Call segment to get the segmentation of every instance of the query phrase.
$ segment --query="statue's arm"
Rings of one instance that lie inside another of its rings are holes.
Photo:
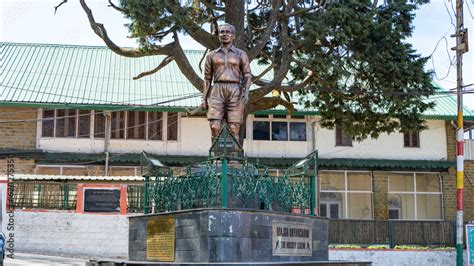
[[[203,91],[201,107],[202,109],[206,110],[208,109],[208,105],[207,101],[211,87],[212,75],[213,75],[212,71],[211,53],[206,56],[205,66],[204,77],[203,87]]]
[[[249,89],[252,82],[252,76],[250,67],[250,63],[247,54],[243,51],[241,58],[241,71],[243,78],[243,89],[242,100],[246,105],[249,99]]]

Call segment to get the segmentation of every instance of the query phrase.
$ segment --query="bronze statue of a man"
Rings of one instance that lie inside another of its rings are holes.
[[[243,113],[245,105],[248,101],[249,95],[249,88],[251,84],[251,73],[248,56],[246,52],[235,47],[232,43],[235,37],[235,27],[226,23],[219,26],[219,39],[222,45],[217,49],[209,52],[206,58],[205,65],[203,96],[201,108],[208,109],[207,117],[210,123],[211,132],[213,138],[217,137],[222,124],[225,120],[230,128],[234,137],[238,140],[240,126],[243,121]]]

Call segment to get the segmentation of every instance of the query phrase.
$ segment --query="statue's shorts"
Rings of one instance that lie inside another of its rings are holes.
[[[237,123],[241,124],[243,119],[244,105],[241,99],[241,91],[239,83],[216,83],[212,86],[210,94],[208,98],[208,111],[207,116],[208,120],[219,120],[221,121],[225,119],[228,123]]]

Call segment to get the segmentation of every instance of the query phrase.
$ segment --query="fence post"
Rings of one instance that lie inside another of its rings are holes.
[[[393,234],[393,221],[390,221],[389,219],[388,224],[388,230],[389,244],[390,248],[394,248],[395,247],[394,243]]]
[[[225,158],[223,159],[222,160],[222,166],[221,185],[221,204],[223,208],[227,208],[227,166],[227,159]]]
[[[149,180],[149,176],[147,175],[143,177],[145,177],[145,182],[144,189],[145,187],[144,196],[144,214],[148,214],[149,212]]]
[[[310,188],[311,200],[310,209],[310,213],[313,217],[315,214],[315,207],[316,209],[315,203],[315,199],[316,197],[315,192],[316,194],[315,185],[315,177],[316,176],[312,175],[310,177]]]

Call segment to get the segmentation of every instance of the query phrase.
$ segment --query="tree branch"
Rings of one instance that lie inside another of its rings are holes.
[[[277,106],[281,105],[285,107],[289,113],[291,113],[295,111],[295,109],[292,103],[284,100],[282,98],[278,97],[264,97],[260,99],[257,100],[259,101],[249,103],[248,107],[247,108],[249,113],[262,110],[266,110],[277,107]]]
[[[248,53],[249,60],[252,61],[262,50],[265,46],[269,40],[273,31],[273,27],[274,27],[277,20],[278,15],[281,2],[281,0],[273,0],[272,9],[270,16],[270,21],[269,19],[268,25],[265,31],[259,39],[255,45]]]
[[[62,5],[66,3],[67,3],[68,0],[64,0],[56,6],[54,8],[55,12],[54,10],[54,14],[56,14],[58,8]]]
[[[203,88],[204,80],[199,77],[190,64],[179,42],[179,40],[178,36],[176,32],[174,32],[174,37],[175,41],[174,41],[176,44],[173,51],[173,55],[178,67],[182,73],[193,85],[193,86],[201,92],[203,91]]]
[[[201,4],[202,3],[208,8],[218,11],[222,12],[226,10],[225,9],[224,7],[219,7],[215,5],[210,2],[205,0],[201,0]]]
[[[162,62],[155,68],[149,71],[145,71],[134,77],[132,78],[135,80],[136,80],[145,76],[151,75],[157,72],[173,61],[174,61],[174,57],[172,56],[166,56],[168,57],[164,58]]]
[[[103,24],[96,22],[91,10],[87,5],[84,0],[80,0],[80,3],[88,18],[90,26],[97,36],[98,36],[103,40],[107,47],[117,54],[128,57],[140,57],[152,55],[171,55],[174,43],[175,42],[164,45],[155,45],[149,50],[145,51],[135,48],[122,48],[117,45],[109,38],[106,30]]]
[[[111,7],[120,12],[125,12],[125,9],[119,7],[112,3],[112,0],[108,0],[109,4],[109,7]]]
[[[266,74],[273,69],[273,66],[274,68],[276,64],[274,63],[272,64],[271,64],[263,71],[257,76],[255,76],[252,78],[252,82],[254,82],[258,81]]]

